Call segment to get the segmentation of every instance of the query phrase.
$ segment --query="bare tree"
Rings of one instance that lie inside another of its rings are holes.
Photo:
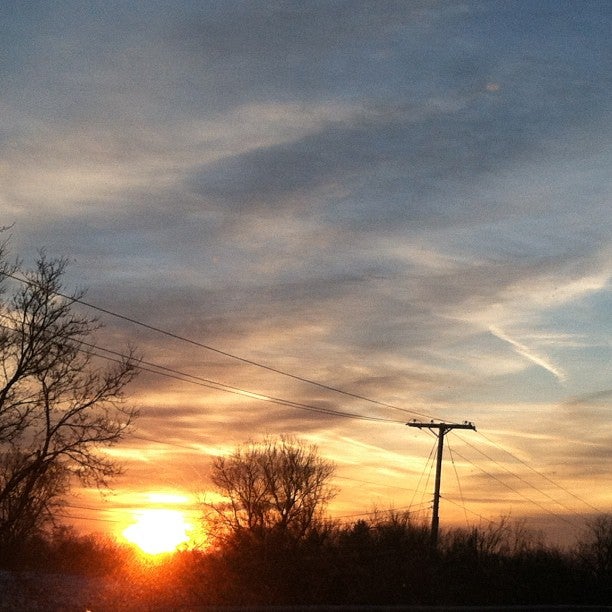
[[[587,570],[599,579],[605,579],[610,580],[612,577],[612,515],[608,514],[603,514],[594,517],[587,521],[587,525],[585,531],[579,539],[577,545],[577,549],[578,557]]]
[[[302,539],[321,519],[324,508],[335,495],[335,490],[328,483],[334,472],[334,465],[320,456],[316,447],[292,438],[282,437],[277,440],[269,439],[261,443],[249,442],[236,448],[230,456],[214,458],[211,479],[226,502],[209,505],[214,511],[221,526],[233,533],[247,531],[257,534],[277,529]]]
[[[137,364],[132,351],[124,358],[107,367],[97,363],[91,337],[100,326],[96,320],[77,313],[74,305],[83,294],[64,296],[61,282],[66,266],[65,260],[49,260],[41,253],[34,269],[20,273],[23,282],[11,283],[12,291],[7,291],[10,276],[14,277],[19,267],[7,265],[6,254],[3,249],[0,253],[0,287],[2,291],[0,302],[0,543],[7,544],[28,536],[52,521],[75,476],[83,484],[104,487],[120,469],[111,458],[100,450],[118,443],[135,416],[135,410],[124,403],[123,390],[135,375]]]

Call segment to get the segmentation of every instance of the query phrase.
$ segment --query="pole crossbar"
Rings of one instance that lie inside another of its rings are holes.
[[[463,423],[429,422],[420,422],[415,420],[406,423],[407,426],[423,429],[428,429],[434,433],[438,439],[435,485],[432,514],[431,533],[430,533],[432,549],[437,550],[439,526],[439,506],[441,479],[444,437],[448,432],[454,429],[468,429],[476,431],[475,425],[469,421],[464,421]]]

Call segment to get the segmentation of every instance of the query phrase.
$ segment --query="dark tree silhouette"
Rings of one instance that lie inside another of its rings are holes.
[[[236,448],[230,456],[216,458],[213,463],[211,478],[218,491],[228,501],[210,505],[216,516],[216,524],[227,532],[234,534],[246,531],[252,534],[261,534],[273,530],[289,534],[295,539],[304,538],[313,527],[319,524],[324,508],[336,493],[328,483],[334,471],[334,465],[320,456],[316,447],[292,438],[282,437],[277,440],[267,440],[261,443],[250,442]]]
[[[592,592],[597,594],[599,602],[610,602],[612,595],[612,514],[601,514],[587,521],[586,529],[578,541],[576,548],[576,554],[586,578],[590,581]]]
[[[63,295],[61,280],[66,266],[65,260],[49,260],[41,253],[34,269],[22,272],[18,264],[9,265],[3,248],[0,253],[0,286],[3,292],[0,301],[0,542],[5,550],[14,542],[28,537],[52,522],[74,478],[87,485],[105,487],[120,468],[109,456],[98,451],[119,442],[135,416],[135,410],[124,403],[123,390],[135,375],[137,364],[131,350],[129,356],[104,369],[96,361],[91,336],[100,326],[96,320],[76,313],[75,303],[83,294]],[[9,283],[9,277],[18,275],[24,281]]]

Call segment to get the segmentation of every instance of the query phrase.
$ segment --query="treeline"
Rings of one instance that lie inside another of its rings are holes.
[[[591,523],[587,534],[570,552],[553,548],[534,538],[518,524],[503,520],[487,527],[443,532],[436,552],[431,551],[428,527],[412,522],[409,515],[392,512],[345,526],[321,526],[299,542],[275,530],[257,536],[250,533],[232,536],[225,546],[202,557],[198,579],[200,601],[211,604],[245,605],[490,605],[583,604],[609,604],[612,599],[612,518],[603,517]]]
[[[45,539],[34,540],[1,559],[3,568],[22,577],[22,587],[32,590],[45,574],[54,573],[71,576],[69,599],[111,609],[148,609],[219,605],[246,606],[301,605],[389,605],[397,606],[420,605],[609,605],[612,594],[612,517],[601,516],[590,523],[583,537],[570,551],[548,547],[515,523],[504,520],[486,527],[442,532],[437,552],[431,552],[428,527],[413,522],[407,514],[390,512],[346,525],[320,524],[301,539],[279,529],[235,532],[210,549],[184,551],[153,560],[138,555],[132,548],[94,537],[79,537],[65,531]],[[47,609],[52,609],[53,589],[46,585],[44,595]],[[74,576],[84,577],[77,588]]]

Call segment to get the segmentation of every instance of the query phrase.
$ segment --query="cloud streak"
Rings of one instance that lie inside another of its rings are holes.
[[[513,348],[515,352],[534,364],[553,374],[561,384],[565,381],[566,375],[561,369],[557,367],[548,359],[544,356],[538,353],[537,351],[514,339],[497,327],[492,326],[488,329],[493,335],[501,340],[510,344]]]

